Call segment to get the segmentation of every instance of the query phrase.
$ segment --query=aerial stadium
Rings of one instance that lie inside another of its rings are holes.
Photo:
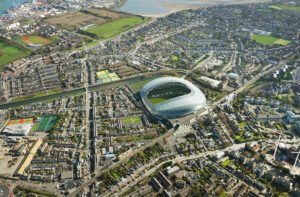
[[[154,80],[144,85],[140,93],[141,98],[143,103],[149,112],[154,116],[159,119],[172,119],[177,118],[191,114],[195,113],[202,109],[206,106],[206,99],[203,93],[194,85],[190,82],[184,79],[175,77],[163,77]]]

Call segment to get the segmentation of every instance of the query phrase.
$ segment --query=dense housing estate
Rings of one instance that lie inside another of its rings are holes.
[[[0,195],[7,196],[151,196],[300,196],[300,46],[300,5],[299,1],[263,2],[250,4],[222,5],[180,11],[161,17],[153,18],[114,11],[106,8],[124,2],[100,1],[33,1],[11,10],[0,19],[0,177]]]

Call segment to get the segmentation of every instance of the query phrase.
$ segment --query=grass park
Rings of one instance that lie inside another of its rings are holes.
[[[138,25],[143,23],[144,21],[142,17],[126,17],[128,18],[123,18],[110,22],[96,26],[86,30],[84,31],[98,35],[101,39],[108,39],[116,35],[126,31]]]
[[[141,118],[139,116],[135,116],[133,117],[127,117],[124,119],[124,123],[127,124],[140,123],[141,122]]]
[[[271,36],[265,35],[252,35],[251,38],[251,40],[253,40],[261,44],[266,45],[271,45],[275,44],[284,45],[288,45],[291,41],[286,40]]]
[[[22,49],[12,45],[6,44],[8,43],[0,42],[0,66],[5,65],[11,62],[16,60],[27,56],[30,55],[31,51]]]
[[[41,92],[34,94],[23,96],[21,97],[17,97],[13,98],[13,102],[15,102],[25,100],[39,97],[46,96],[51,94],[55,94],[61,92],[61,90],[60,89],[56,89],[54,90],[50,90],[45,92]]]

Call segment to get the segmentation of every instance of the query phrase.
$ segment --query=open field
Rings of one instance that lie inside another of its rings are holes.
[[[28,56],[31,52],[29,50],[27,51],[20,48],[18,48],[14,46],[6,44],[7,43],[0,42],[0,66],[5,65],[15,60]]]
[[[281,4],[277,4],[273,6],[271,6],[269,7],[275,9],[279,10],[283,10],[282,9],[296,12],[300,12],[300,6],[290,5]]]
[[[262,35],[252,35],[251,38],[251,40],[253,40],[261,44],[266,45],[271,45],[275,44],[286,45],[290,43],[291,41],[286,40],[278,38],[272,36]]]
[[[65,28],[73,31],[86,26],[91,25],[100,25],[111,21],[133,16],[133,15],[106,10],[102,9],[90,8],[89,9],[83,10],[77,11],[79,12],[74,12],[63,15],[51,17],[45,19],[45,22]]]
[[[110,22],[100,25],[96,26],[86,30],[86,32],[92,33],[98,35],[100,39],[107,39],[112,37],[116,35],[126,31],[144,22],[143,18],[141,17],[126,17],[128,18],[124,18],[120,19]]]
[[[127,124],[137,123],[141,122],[141,118],[138,116],[134,116],[136,117],[127,117],[124,119],[124,123]]]
[[[43,37],[39,36],[29,36],[22,38],[21,41],[29,44],[39,44],[46,45],[50,43],[51,41]]]
[[[282,39],[278,39],[278,40],[274,42],[274,44],[287,45],[292,42],[287,40]]]

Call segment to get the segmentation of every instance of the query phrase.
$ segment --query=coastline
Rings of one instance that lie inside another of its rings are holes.
[[[189,9],[193,9],[204,8],[213,6],[224,5],[243,4],[259,3],[266,2],[271,2],[272,0],[226,0],[212,0],[214,1],[208,0],[193,0],[194,4],[177,3],[166,1],[161,2],[161,5],[165,8],[169,10],[168,12],[159,14],[139,14],[139,15],[147,17],[155,17],[153,18],[163,17],[175,12],[176,12]],[[126,2],[127,2],[127,0],[123,0]]]
[[[116,9],[121,7],[128,1],[126,0],[121,0],[119,3],[114,6],[113,6],[108,9]]]
[[[2,10],[1,12],[0,10],[0,16],[1,16],[5,15],[5,13],[12,9],[17,9],[23,5],[27,3],[31,3],[31,0],[25,0],[21,2],[16,3],[18,4],[14,6],[16,7],[12,7],[15,5],[11,4],[10,7],[7,8]]]

